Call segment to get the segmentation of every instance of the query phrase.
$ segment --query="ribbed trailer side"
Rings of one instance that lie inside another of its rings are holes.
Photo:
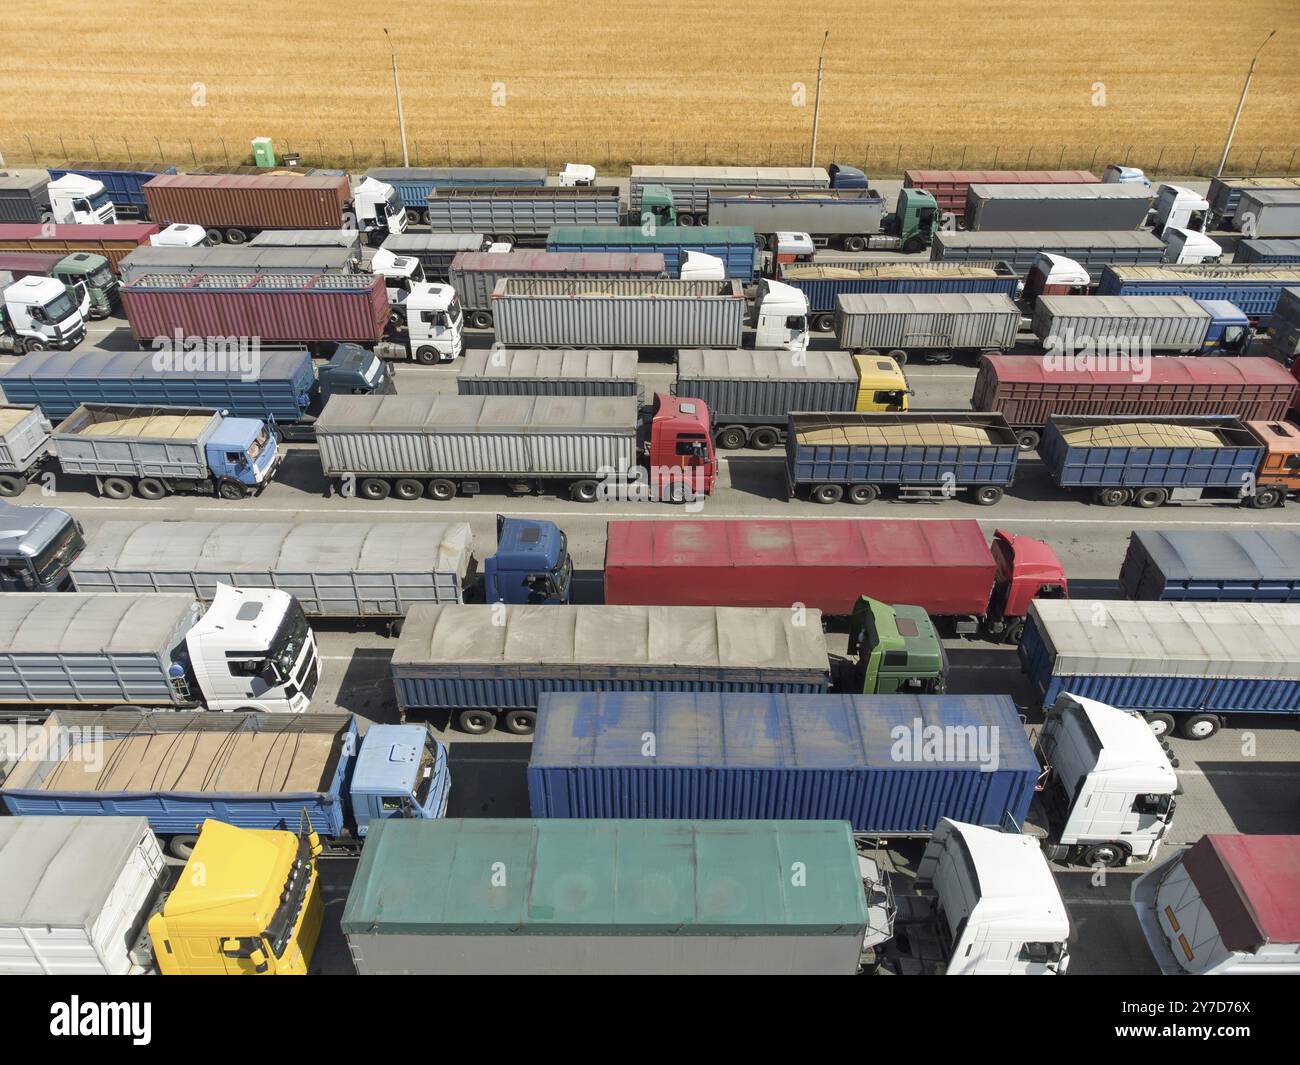
[[[481,350],[468,352],[457,378],[457,388],[460,395],[530,396],[543,395],[572,396],[638,396],[637,357],[634,352],[593,349],[563,350],[537,349],[501,349],[492,351]]]
[[[816,352],[794,353],[731,348],[727,349],[685,349],[678,351],[675,395],[703,400],[717,426],[727,421],[784,423],[789,411],[838,411],[855,409],[860,380],[852,356],[845,352]]]
[[[1267,528],[1244,530],[1178,529],[1160,530],[1138,530],[1133,533],[1119,574],[1120,587],[1129,598],[1137,600],[1229,602],[1273,602],[1300,603],[1300,531]]]
[[[1144,230],[1109,232],[1084,230],[950,232],[940,230],[935,234],[931,249],[931,260],[943,261],[980,260],[994,259],[1008,262],[1019,275],[1026,276],[1040,252],[1048,252],[1069,258],[1079,263],[1096,283],[1105,264],[1154,265],[1163,263],[1166,247],[1161,239]]]
[[[174,174],[157,176],[145,184],[144,191],[150,217],[161,223],[184,223],[215,227],[283,228],[339,228],[352,194],[347,176],[210,175]]]
[[[1202,300],[1225,300],[1234,304],[1260,327],[1268,325],[1281,293],[1286,288],[1300,286],[1300,267],[1258,265],[1230,266],[1103,267],[1097,290],[1097,295],[1180,295]]]

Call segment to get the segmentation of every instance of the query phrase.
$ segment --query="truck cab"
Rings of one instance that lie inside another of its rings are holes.
[[[450,788],[447,750],[426,725],[372,724],[367,731],[356,759],[349,791],[356,835],[360,840],[367,836],[372,823],[393,818],[438,819],[445,815]]]
[[[802,291],[782,282],[764,278],[758,281],[758,291],[754,305],[752,324],[755,331],[754,347],[761,349],[774,349],[799,352],[807,351],[809,342],[808,309],[807,297]]]
[[[1032,601],[1041,598],[1068,598],[1068,583],[1062,563],[1053,549],[1045,542],[999,529],[995,531],[990,548],[996,567],[993,593],[984,621],[984,628],[990,635],[1001,636],[1007,643],[1018,644],[1024,632],[1024,621]]]
[[[80,290],[85,298],[81,312],[93,319],[107,318],[117,307],[119,300],[119,285],[106,257],[86,252],[73,252],[62,259],[55,265],[52,275],[69,286]]]
[[[207,239],[207,230],[202,226],[190,224],[175,223],[167,226],[158,233],[149,236],[149,245],[156,247],[196,248],[204,245]]]
[[[1195,300],[1211,317],[1210,325],[1202,344],[1202,355],[1244,355],[1250,345],[1254,335],[1248,316],[1229,300]]]
[[[1142,717],[1096,701],[1063,693],[1048,710],[1035,748],[1042,772],[1030,820],[1047,834],[1042,846],[1048,858],[1091,866],[1121,867],[1131,859],[1153,860],[1173,818],[1178,783],[1169,746],[1155,735]]]
[[[885,356],[870,356],[863,354],[851,355],[857,372],[858,389],[854,410],[862,412],[887,411],[906,411],[909,407],[910,397],[913,393],[904,372],[895,359]]]
[[[936,199],[931,193],[919,188],[902,188],[899,193],[894,214],[894,225],[903,251],[910,253],[918,252],[931,244],[940,221],[940,212]]]
[[[850,692],[867,694],[920,693],[941,693],[946,690],[947,657],[932,621],[922,608],[905,605],[891,606],[866,596],[860,596],[854,606],[850,620],[848,653],[858,658],[852,677],[840,683]]]
[[[159,972],[165,975],[306,975],[322,924],[324,905],[317,864],[322,847],[316,833],[238,828],[209,818],[203,822],[196,846],[174,888],[164,895],[146,927]]]
[[[76,346],[85,336],[86,322],[78,306],[78,299],[71,294],[63,282],[51,277],[29,276],[5,287],[3,291],[3,306],[0,316],[0,339],[6,340],[8,349],[25,352],[55,348],[68,350]]]
[[[1202,195],[1182,186],[1162,184],[1158,190],[1155,204],[1152,229],[1155,235],[1159,236],[1168,228],[1174,227],[1191,232],[1204,233],[1208,226],[1210,207],[1208,200]]]
[[[266,423],[258,419],[224,417],[220,425],[206,443],[205,452],[212,479],[220,486],[242,486],[245,494],[250,494],[273,479],[282,456],[277,439]],[[235,494],[230,489],[222,492],[223,497]]]
[[[1087,294],[1091,285],[1091,279],[1086,269],[1075,260],[1054,253],[1038,252],[1026,276],[1023,292],[1024,298],[1031,302],[1044,295],[1062,295]]]
[[[50,203],[51,219],[55,224],[115,224],[117,220],[116,209],[103,184],[98,180],[75,174],[67,174],[50,182],[47,188]]]
[[[584,187],[593,185],[597,176],[595,167],[589,164],[567,163],[557,175],[557,184],[561,187]]]
[[[85,548],[84,529],[71,515],[61,509],[46,507],[22,507],[0,501],[0,591],[57,591],[72,590],[70,567]]]
[[[1250,433],[1263,444],[1266,450],[1258,471],[1250,501],[1256,508],[1265,509],[1278,505],[1300,493],[1300,426],[1290,421],[1251,421],[1245,423]]]
[[[641,191],[640,217],[631,219],[631,224],[652,229],[667,226],[675,226],[679,224],[679,219],[675,207],[671,190],[663,185],[644,185]],[[684,225],[691,224],[687,215],[680,223]]]
[[[403,295],[410,292],[414,284],[425,282],[426,276],[421,261],[413,256],[400,256],[382,247],[374,252],[370,265],[373,274],[384,278],[390,304],[397,304]],[[405,324],[403,320],[397,324]]]
[[[1223,250],[1218,243],[1204,233],[1167,225],[1160,235],[1165,244],[1166,248],[1163,258],[1164,263],[1181,265],[1222,262]]]
[[[811,236],[807,233],[787,231],[780,231],[775,234],[775,239],[772,247],[770,276],[779,280],[785,265],[812,264],[815,256],[816,246]]]
[[[428,364],[453,361],[462,354],[464,347],[463,329],[464,318],[459,297],[452,285],[423,282],[412,284],[409,292],[401,294],[395,308],[405,317],[405,328],[409,341],[409,352],[417,362]]]
[[[1138,184],[1150,187],[1151,183],[1141,168],[1112,164],[1108,164],[1103,173],[1103,183]]]
[[[182,698],[189,700],[195,698],[188,686],[194,685],[208,711],[303,712],[307,709],[320,678],[320,661],[312,631],[300,603],[286,592],[272,589],[238,589],[218,583],[212,603],[185,635],[183,656],[171,667],[172,680]]]
[[[697,501],[712,493],[716,481],[717,461],[711,429],[710,414],[706,404],[696,399],[681,398],[665,393],[655,393],[646,456],[653,499],[677,502]]]
[[[317,395],[310,407],[321,410],[333,395],[387,395],[396,393],[394,376],[387,363],[373,351],[355,344],[345,343],[338,346],[330,360],[316,372]]]
[[[681,280],[726,280],[726,263],[719,257],[693,250],[687,250],[682,253],[678,275]]]
[[[869,189],[869,180],[864,171],[858,168],[843,164],[833,163],[828,167],[831,189]]]
[[[407,226],[407,214],[396,189],[391,185],[370,177],[366,177],[352,186],[352,203],[356,221],[356,228],[368,235],[372,242],[377,242],[385,236],[403,233]]]
[[[565,604],[570,602],[573,567],[567,548],[567,537],[553,522],[511,518],[497,515],[497,553],[485,561],[484,583],[486,601],[514,604]]]

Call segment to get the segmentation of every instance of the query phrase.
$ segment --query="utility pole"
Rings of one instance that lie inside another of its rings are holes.
[[[1250,64],[1235,113],[1228,134],[1223,153],[1215,177],[1221,177],[1230,152],[1233,139],[1243,110],[1247,95],[1260,53],[1275,34],[1277,30],[1272,30],[1256,52]]]
[[[410,164],[398,71],[396,50],[386,26],[383,31],[390,47],[395,95],[404,166],[409,168]]]
[[[829,35],[829,29],[825,33],[818,61],[813,123],[809,166],[812,167],[816,165],[820,104],[820,98],[823,75],[825,49]]]

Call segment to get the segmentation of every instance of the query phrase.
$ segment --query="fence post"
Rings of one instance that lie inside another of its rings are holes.
[[[221,142],[223,154],[226,164],[229,165],[230,161],[227,147],[224,138],[219,138]]]
[[[999,155],[1000,147],[1001,146],[995,145],[995,153],[993,159],[993,163],[990,169],[997,169],[998,153]]]
[[[1188,165],[1188,173],[1194,175],[1195,173],[1195,162],[1196,156],[1199,150],[1199,145],[1195,145]]]
[[[1262,145],[1257,156],[1257,160],[1252,174],[1257,175],[1259,172],[1259,168],[1264,149]]]
[[[897,145],[895,170],[897,171],[901,169],[901,144]]]
[[[90,138],[97,162],[102,160],[97,144],[96,138],[92,135]],[[35,156],[33,156],[33,161],[35,161]]]
[[[1025,169],[1031,169],[1031,165],[1030,165],[1032,154],[1033,147],[1031,143],[1027,151]]]
[[[1153,169],[1153,174],[1159,172],[1161,167],[1165,146],[1162,145],[1154,168]]]
[[[192,158],[193,164],[197,166],[197,158],[192,139],[187,139],[189,144]]]
[[[1290,158],[1288,162],[1287,171],[1288,176],[1291,174],[1292,168],[1297,151],[1300,151],[1300,146],[1298,146],[1293,148]]]
[[[1058,165],[1057,170],[1062,169],[1063,165],[1063,161],[1065,146],[1061,144],[1060,152],[1058,155]]]
[[[63,159],[68,161],[68,157],[62,134],[59,135],[59,140]],[[159,157],[161,158],[161,152]]]
[[[1100,148],[1099,144],[1098,146],[1094,146],[1094,150],[1090,164],[1089,170],[1095,170],[1096,158]]]
[[[156,158],[160,161],[164,160],[165,156],[161,147],[159,138],[155,136],[155,142],[157,150],[157,154]]]
[[[33,144],[30,135],[24,134],[25,138],[26,138],[33,163],[37,163],[37,155]]]
[[[959,163],[957,169],[963,169],[968,145],[964,143],[961,147],[961,153]]]

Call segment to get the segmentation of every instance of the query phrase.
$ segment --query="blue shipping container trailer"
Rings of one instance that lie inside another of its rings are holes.
[[[1120,587],[1129,598],[1137,600],[1235,602],[1281,602],[1300,603],[1300,531],[1267,528],[1242,530],[1183,529],[1141,530],[1133,532],[1120,573]]]
[[[1096,295],[1181,295],[1200,300],[1225,300],[1234,304],[1261,328],[1267,325],[1283,288],[1300,286],[1300,268],[1283,265],[1202,266],[1107,266],[1102,269]]]
[[[856,832],[880,836],[928,836],[942,817],[994,828],[1025,822],[1040,770],[1017,711],[1009,695],[813,695],[658,692],[654,693],[544,693],[528,770],[529,809],[533,817],[606,818],[846,820]],[[646,736],[654,736],[654,750],[646,751]]]
[[[69,174],[75,174],[101,182],[109,199],[113,202],[119,221],[133,219],[148,220],[149,214],[143,188],[146,183],[159,175],[176,175],[176,165],[158,162],[114,162],[88,161],[66,163],[48,170],[52,181]]]

